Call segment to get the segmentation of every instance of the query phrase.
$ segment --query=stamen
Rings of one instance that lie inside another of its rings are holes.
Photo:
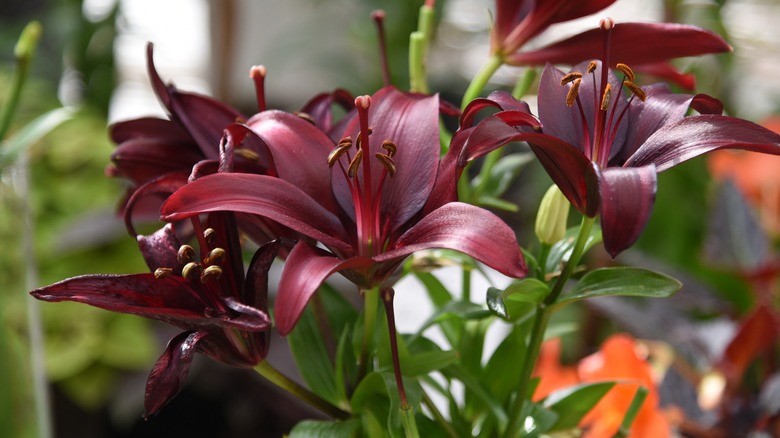
[[[643,102],[646,100],[647,96],[645,92],[638,86],[632,82],[626,81],[624,81],[624,86],[629,89],[630,92],[632,93]]]
[[[216,231],[212,228],[207,228],[203,233],[204,238],[206,242],[210,245],[211,245],[215,242],[216,238]]]
[[[332,168],[339,159],[352,147],[351,141],[348,143],[342,143],[333,150],[329,155],[327,159],[328,166]]]
[[[222,270],[219,266],[213,265],[205,269],[200,276],[200,282],[204,283],[209,280],[214,279],[219,279],[222,274]]]
[[[629,82],[633,82],[635,79],[635,75],[631,68],[627,65],[622,63],[617,63],[616,68],[617,70],[621,71]]]
[[[582,78],[582,74],[578,72],[571,72],[562,78],[560,83],[561,85],[565,85],[578,79]]]
[[[588,64],[587,71],[589,73],[593,73],[596,69],[598,66],[597,62],[596,61],[592,61]]]
[[[363,150],[358,148],[358,151],[350,162],[348,168],[347,173],[350,178],[355,178],[357,172],[363,156]]]
[[[609,105],[611,97],[611,93],[612,89],[611,84],[607,83],[605,87],[600,106],[600,110],[602,111],[606,111],[609,107]]]
[[[245,148],[240,148],[233,151],[234,155],[238,155],[250,161],[257,162],[260,160],[260,156],[255,152],[249,149]]]
[[[199,263],[191,262],[186,264],[182,270],[182,277],[190,281],[194,281],[194,279],[199,277],[202,271],[202,267]]]
[[[195,259],[196,252],[191,246],[187,245],[182,245],[179,249],[177,253],[177,258],[179,263],[183,264],[191,262]]]
[[[396,171],[396,167],[394,162],[390,156],[378,153],[374,155],[379,161],[382,166],[387,170],[391,177],[395,175]]]
[[[568,107],[572,107],[578,95],[578,90],[582,81],[582,78],[576,78],[573,83],[567,94],[566,99],[566,104]]]
[[[157,268],[154,273],[155,279],[159,279],[167,277],[173,273],[173,269],[171,268]]]
[[[387,151],[387,156],[388,158],[392,158],[396,154],[397,148],[397,147],[394,142],[393,142],[389,140],[385,140],[382,144],[381,147]]]
[[[351,146],[353,144],[353,140],[351,136],[346,136],[339,141],[338,146],[342,146],[342,145],[347,143]]]
[[[357,148],[360,149],[362,144],[362,140],[363,136],[362,135],[358,135],[357,142]],[[373,129],[369,127],[367,130],[367,132],[369,136],[372,134],[373,134]]]
[[[259,111],[262,112],[266,110],[265,94],[264,85],[264,81],[266,74],[266,68],[261,65],[257,65],[250,68],[250,78],[254,81],[255,87],[256,97],[258,105]]]
[[[294,114],[300,118],[306,121],[315,126],[316,126],[316,122],[315,121],[308,113],[302,112],[295,112]]]
[[[208,257],[204,260],[204,264],[217,264],[221,262],[225,259],[226,255],[226,251],[222,248],[217,247],[210,251]]]

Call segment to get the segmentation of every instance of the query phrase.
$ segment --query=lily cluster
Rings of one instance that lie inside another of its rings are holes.
[[[670,59],[729,50],[729,46],[717,35],[699,28],[673,24],[619,23],[604,18],[598,28],[545,47],[525,52],[522,47],[550,25],[595,13],[615,0],[570,2],[497,0],[490,56],[499,64],[544,66],[538,89],[538,115],[526,103],[502,91],[465,102],[456,130],[442,155],[440,119],[453,111],[437,94],[406,93],[389,84],[372,94],[355,97],[340,89],[315,96],[296,113],[266,108],[263,66],[249,69],[257,91],[258,112],[250,117],[217,100],[184,91],[163,81],[154,66],[151,44],[148,50],[149,75],[155,92],[169,113],[168,119],[144,118],[115,124],[109,131],[117,146],[108,173],[131,181],[121,208],[129,233],[135,238],[151,272],[131,275],[89,275],[72,278],[31,292],[37,298],[49,301],[75,301],[117,312],[131,313],[170,323],[182,329],[155,364],[147,382],[145,413],[154,414],[179,391],[196,351],[233,366],[253,368],[267,356],[272,326],[282,335],[290,334],[327,278],[340,272],[361,295],[380,294],[387,310],[396,376],[403,410],[408,407],[398,366],[392,307],[393,288],[405,260],[414,253],[434,249],[456,250],[511,278],[520,279],[530,274],[513,229],[490,210],[458,201],[458,183],[468,163],[511,142],[525,141],[564,196],[585,218],[600,218],[605,248],[614,257],[635,243],[649,219],[656,192],[657,174],[693,157],[718,149],[742,149],[780,155],[780,135],[750,122],[723,115],[721,102],[706,95],[676,94],[667,84],[641,85],[636,73],[646,73],[692,87],[691,78],[671,68]],[[277,258],[284,263],[271,313],[268,295],[268,270]],[[579,255],[575,255],[539,311],[541,316],[557,299]],[[150,235],[137,234],[134,223],[152,215],[168,223]],[[565,228],[565,217],[556,234],[542,243],[554,244]],[[332,106],[340,105],[347,114],[337,119]],[[573,65],[568,74],[553,65]],[[482,110],[490,108],[494,114],[480,118]],[[254,253],[245,267],[244,252]],[[533,358],[534,342],[529,341],[529,356]],[[522,413],[522,400],[515,402],[516,410]]]

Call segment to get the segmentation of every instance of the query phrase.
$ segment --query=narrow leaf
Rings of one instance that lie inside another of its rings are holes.
[[[576,427],[582,419],[601,399],[615,384],[615,382],[600,382],[596,383],[578,385],[560,390],[552,393],[543,402],[544,407],[558,414],[558,419],[549,431],[557,431],[570,429]]]
[[[585,298],[599,296],[630,296],[653,297],[668,297],[674,293],[682,287],[682,283],[671,277],[646,269],[626,267],[616,267],[598,269],[590,272],[584,276],[573,289],[566,291],[559,297],[557,304],[579,300]]]
[[[487,296],[487,304],[489,309],[498,316],[508,321],[513,320],[507,308],[507,301],[523,302],[525,303],[538,304],[542,302],[549,292],[549,288],[545,283],[533,278],[528,278],[519,281],[512,284],[503,291],[492,287],[488,289]],[[518,315],[514,314],[515,319]]]

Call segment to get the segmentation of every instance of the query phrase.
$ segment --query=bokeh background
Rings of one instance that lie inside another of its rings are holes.
[[[7,98],[16,40],[29,20],[41,21],[43,33],[10,135],[47,110],[70,107],[73,116],[27,150],[25,159],[0,170],[0,436],[36,436],[28,317],[31,306],[42,314],[46,384],[50,399],[54,437],[243,437],[280,436],[300,419],[318,414],[276,392],[251,372],[229,368],[198,357],[184,391],[154,419],[141,421],[143,389],[148,371],[170,337],[171,328],[132,316],[118,315],[70,303],[34,304],[25,298],[28,289],[80,274],[142,272],[146,266],[114,210],[124,191],[123,182],[103,175],[113,148],[105,127],[115,121],[164,113],[151,90],[146,73],[145,44],[154,42],[156,66],[163,78],[184,89],[214,96],[252,114],[257,108],[248,69],[255,64],[266,65],[268,106],[293,111],[316,93],[341,87],[356,95],[371,93],[381,86],[380,64],[371,11],[385,9],[391,69],[396,86],[407,87],[407,45],[422,0],[27,0],[0,1],[0,104]],[[759,163],[731,153],[708,160],[694,160],[660,175],[658,201],[648,227],[636,247],[620,256],[616,262],[653,267],[682,279],[687,286],[673,299],[654,303],[607,299],[565,311],[559,323],[577,323],[583,329],[565,339],[567,360],[592,352],[607,333],[618,330],[671,344],[695,369],[704,367],[721,352],[741,320],[761,300],[777,304],[777,273],[760,289],[748,274],[776,262],[780,220],[780,158],[763,156]],[[780,129],[780,4],[775,0],[620,0],[605,12],[549,29],[537,43],[560,39],[596,25],[600,16],[609,15],[619,21],[674,21],[699,25],[720,33],[736,49],[731,54],[680,60],[678,66],[697,75],[697,90],[723,99],[727,113]],[[488,56],[489,0],[437,1],[438,25],[429,63],[431,88],[456,104],[470,79]],[[522,244],[531,242],[535,208],[550,182],[537,164],[526,167],[508,197],[519,205],[518,211],[500,213],[517,231]],[[427,307],[413,293],[397,294],[401,331],[412,331],[425,320]],[[511,88],[522,69],[503,68],[488,88]],[[289,363],[283,339],[275,335],[272,362]],[[715,418],[690,400],[685,412],[705,423]],[[32,240],[31,251],[25,251],[25,234]],[[597,253],[595,263],[612,263]]]

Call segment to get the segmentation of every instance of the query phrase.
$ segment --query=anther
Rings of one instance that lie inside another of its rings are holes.
[[[582,81],[582,78],[576,78],[573,83],[567,94],[566,99],[566,104],[568,107],[572,107],[578,95],[578,90]]]
[[[647,96],[645,92],[638,86],[632,82],[625,81],[624,86],[629,89],[630,92],[632,93],[643,102],[645,101]]]
[[[571,72],[563,77],[561,80],[560,84],[563,85],[576,81],[578,79],[582,78],[582,74],[578,72]]]
[[[350,146],[353,144],[353,140],[351,136],[346,136],[339,141],[338,146],[341,146],[345,144],[349,144]]]
[[[182,270],[182,277],[186,279],[191,281],[200,276],[202,269],[202,267],[199,263],[191,262],[186,264]]]
[[[196,255],[195,251],[191,246],[187,245],[182,245],[179,249],[177,253],[177,258],[180,264],[184,264],[190,262],[194,260]]]
[[[204,261],[204,264],[217,264],[221,262],[225,259],[226,255],[226,251],[222,248],[217,247],[211,250],[208,256]]]
[[[306,121],[315,126],[316,126],[316,123],[314,119],[308,113],[302,112],[295,112],[294,114],[300,118]]]
[[[331,151],[327,159],[328,166],[333,167],[338,160],[351,148],[351,142],[349,143],[342,143]]]
[[[588,64],[587,71],[589,73],[593,73],[596,69],[598,65],[596,61],[592,61]]]
[[[391,177],[395,175],[396,171],[396,167],[394,162],[390,156],[382,154],[375,154],[375,156],[379,161],[382,166],[387,170]]]
[[[387,156],[388,158],[392,158],[396,154],[397,148],[397,147],[394,142],[393,142],[389,140],[385,140],[382,144],[381,147],[387,151]]]
[[[354,178],[356,175],[363,156],[363,150],[359,148],[355,155],[350,162],[348,168],[347,173],[350,178]]]
[[[600,105],[600,109],[601,111],[605,111],[608,109],[611,97],[611,84],[607,83],[603,93],[602,98]]]
[[[249,149],[245,148],[239,148],[234,150],[234,154],[253,162],[257,162],[260,160],[260,156],[255,152]]]
[[[626,78],[629,82],[633,82],[635,79],[635,75],[631,68],[627,65],[622,63],[618,63],[615,68],[620,71],[624,74]]]
[[[219,279],[222,274],[222,270],[219,266],[213,265],[208,267],[201,273],[200,278],[200,282],[204,283],[209,280],[214,279]]]
[[[614,26],[615,24],[613,19],[609,17],[605,17],[601,19],[599,23],[599,27],[603,30],[607,31],[611,30]]]
[[[167,277],[173,273],[173,269],[171,268],[157,268],[154,273],[155,278],[159,279]]]
[[[358,135],[357,140],[357,148],[361,148],[362,142],[362,135]],[[367,132],[369,136],[373,134],[373,129],[369,127],[367,130]]]
[[[208,244],[212,244],[215,242],[216,238],[216,231],[212,228],[208,228],[203,232],[204,238]]]

